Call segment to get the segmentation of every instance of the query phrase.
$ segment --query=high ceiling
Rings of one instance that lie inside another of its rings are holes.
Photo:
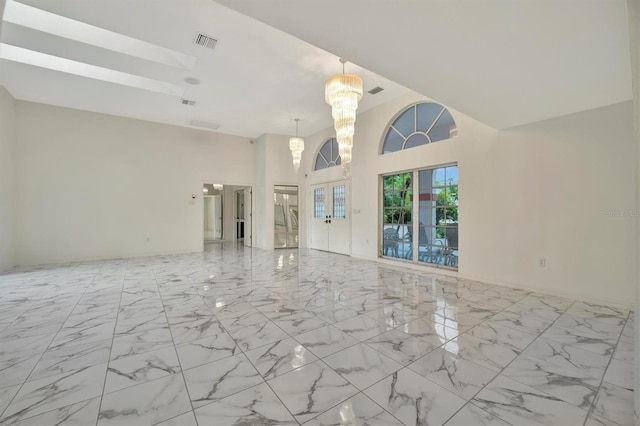
[[[323,49],[344,57],[368,69],[497,128],[505,128],[625,101],[632,98],[626,0],[287,0],[218,0],[218,2],[282,30]]]
[[[331,109],[324,101],[324,81],[342,70],[338,57],[270,26],[209,0],[6,0],[0,47],[0,81],[14,97],[18,99],[189,127],[191,120],[220,124],[219,132],[255,138],[263,133],[292,134],[296,131],[294,118],[300,118],[300,134],[304,136],[332,126]],[[352,64],[347,64],[347,71],[363,76],[366,91],[381,85],[385,90],[375,95],[366,94],[358,111],[364,111],[407,92],[406,88]],[[218,42],[213,50],[194,44],[198,32],[217,38]],[[200,84],[192,86],[183,80],[190,77],[198,79]],[[182,97],[196,102],[193,106],[181,104]]]
[[[626,0],[217,0],[7,0],[0,43],[0,83],[19,99],[184,126],[195,120],[219,124],[219,132],[251,137],[264,133],[293,134],[295,118],[300,118],[300,134],[305,136],[331,126],[330,109],[323,100],[324,80],[340,71],[338,56],[348,58],[347,71],[362,75],[366,91],[378,85],[386,89],[377,95],[365,95],[358,112],[363,112],[412,89],[494,127],[507,128],[628,100],[632,97]],[[214,50],[193,44],[198,31],[219,40]],[[189,85],[184,78],[197,78],[201,84]],[[181,98],[196,101],[194,106],[182,105]]]

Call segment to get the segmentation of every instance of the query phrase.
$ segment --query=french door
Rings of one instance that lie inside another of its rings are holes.
[[[342,254],[351,254],[351,226],[350,203],[350,180],[345,180],[311,186],[311,204],[312,208],[311,229],[311,239],[310,244],[311,248]]]

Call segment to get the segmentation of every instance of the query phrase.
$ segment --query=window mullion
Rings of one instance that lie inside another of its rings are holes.
[[[412,229],[413,236],[412,240],[413,244],[412,251],[413,249],[413,263],[418,263],[419,255],[419,212],[420,200],[419,202],[420,194],[420,184],[418,180],[418,176],[419,174],[417,170],[414,169],[412,177],[413,186],[412,191],[413,198],[412,209],[412,223],[413,231]]]

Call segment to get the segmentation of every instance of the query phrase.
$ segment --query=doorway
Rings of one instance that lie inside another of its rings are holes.
[[[223,200],[224,186],[220,184],[203,184],[204,216],[204,242],[211,242],[220,241],[224,239],[223,221]]]
[[[236,240],[244,240],[246,231],[246,218],[245,193],[246,189],[244,188],[234,190],[235,206],[235,227],[234,231]]]
[[[274,185],[274,248],[293,248],[299,246],[298,223],[298,187],[286,185]]]
[[[350,180],[344,180],[311,186],[312,203],[311,234],[310,246],[315,249],[349,255],[351,251],[351,226],[350,203]]]

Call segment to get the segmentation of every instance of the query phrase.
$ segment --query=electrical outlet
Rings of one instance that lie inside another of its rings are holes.
[[[546,258],[542,257],[540,258],[539,259],[538,266],[541,268],[545,268],[546,266]]]

